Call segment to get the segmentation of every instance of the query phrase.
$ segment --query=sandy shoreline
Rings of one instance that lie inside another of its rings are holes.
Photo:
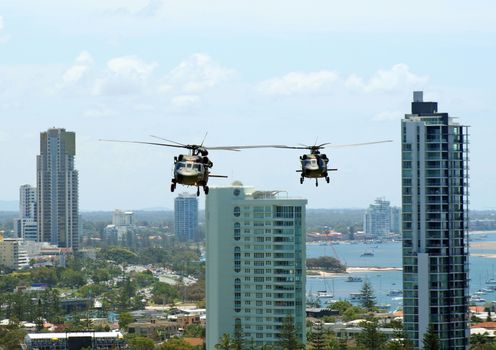
[[[346,269],[346,272],[340,273],[330,272],[319,270],[306,270],[312,273],[306,276],[308,277],[337,277],[342,276],[340,277],[346,276],[352,273],[374,272],[385,271],[402,271],[402,267],[350,267]]]

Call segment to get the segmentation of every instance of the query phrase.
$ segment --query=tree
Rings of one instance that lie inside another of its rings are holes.
[[[366,280],[363,284],[361,290],[362,297],[361,298],[361,305],[369,311],[370,311],[374,308],[375,304],[375,298],[373,290],[371,284]]]
[[[294,324],[294,318],[289,314],[284,320],[282,326],[280,334],[280,339],[278,344],[282,349],[287,350],[295,350],[304,349],[304,346],[300,342],[297,335],[297,331]]]
[[[137,336],[128,340],[129,350],[153,350],[155,349],[155,345],[153,341],[153,340],[150,339],[145,337]]]
[[[134,321],[134,320],[130,313],[126,312],[123,312],[119,314],[119,328],[122,329],[126,329],[128,325]]]
[[[338,310],[340,315],[342,315],[345,311],[353,306],[349,301],[344,300],[340,300],[333,303],[331,305],[331,309],[334,310]]]
[[[220,338],[218,343],[216,345],[215,343],[215,348],[221,350],[229,350],[233,349],[233,341],[231,337],[228,333],[224,333]]]
[[[378,330],[378,323],[376,319],[365,321],[360,323],[361,329],[362,327],[362,332],[357,335],[356,340],[357,344],[362,346],[366,349],[374,350],[377,349],[383,349],[386,342],[386,336]]]
[[[433,325],[431,324],[427,333],[426,332],[423,338],[423,342],[424,350],[438,350],[440,349],[439,338],[437,334]]]
[[[319,321],[314,324],[314,325],[311,330],[310,337],[310,342],[312,349],[317,350],[324,350],[326,347],[326,339],[323,327],[323,322]]]
[[[173,338],[161,344],[157,349],[158,350],[193,350],[196,348],[195,347],[186,342],[182,339],[178,338]]]

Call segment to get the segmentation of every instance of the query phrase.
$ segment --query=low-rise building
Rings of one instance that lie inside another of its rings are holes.
[[[27,267],[29,264],[29,260],[26,252],[21,248],[19,244],[20,240],[15,238],[0,238],[0,264],[9,268],[16,270]]]
[[[155,320],[153,319],[148,322],[133,322],[128,325],[128,333],[153,339],[156,341],[163,341],[172,337],[178,335],[179,329],[178,323],[174,322],[159,320]]]
[[[68,332],[64,333],[30,333],[25,336],[24,341],[24,348],[28,350],[62,350],[85,349],[83,348],[101,350],[124,349],[126,345],[123,335],[119,332]]]

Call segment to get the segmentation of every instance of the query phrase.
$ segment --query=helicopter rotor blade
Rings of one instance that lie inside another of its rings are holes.
[[[179,145],[160,143],[149,142],[139,141],[119,140],[101,139],[98,140],[100,141],[109,142],[128,143],[147,144],[152,145],[169,147],[182,148],[190,148],[186,145]]]
[[[200,145],[200,147],[203,147],[204,142],[208,134],[208,130],[205,134],[205,135]]]
[[[393,140],[383,140],[381,141],[377,141],[362,143],[351,144],[337,145],[332,145],[324,146],[321,148],[340,148],[353,147],[369,145],[374,144],[386,143],[393,142]]]
[[[150,137],[151,137],[165,141],[173,143],[184,147],[184,146],[188,146],[187,145],[171,140],[167,139],[154,135],[150,135]]]
[[[205,146],[203,147],[209,150],[232,150],[239,151],[243,149],[247,149],[266,148],[284,148],[288,146],[282,145],[246,145],[242,146],[225,146],[213,147]]]

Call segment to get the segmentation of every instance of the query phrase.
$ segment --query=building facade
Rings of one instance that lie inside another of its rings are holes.
[[[207,349],[213,349],[221,336],[226,333],[234,335],[237,328],[246,339],[253,339],[255,345],[272,344],[277,343],[283,322],[292,315],[299,340],[304,343],[305,337],[305,214],[306,200],[285,198],[277,191],[259,191],[236,183],[229,187],[211,188],[206,200],[206,245],[207,255],[206,278],[207,318]]]
[[[0,264],[9,268],[15,270],[21,269],[29,266],[29,260],[26,251],[21,247],[19,239],[11,238],[6,238],[0,237]]]
[[[379,198],[375,200],[374,204],[371,204],[367,210],[364,216],[364,230],[366,235],[375,236],[379,237],[388,235],[390,233],[391,225],[391,211],[390,202],[385,200],[384,198]]]
[[[29,185],[21,185],[19,192],[19,218],[14,219],[14,230],[16,237],[32,241],[36,241],[38,236],[37,231],[37,197],[36,188]]]
[[[174,210],[175,220],[175,234],[179,241],[199,241],[198,214],[198,199],[196,195],[191,195],[184,193],[175,198]]]
[[[401,124],[402,130],[402,174],[403,278],[404,326],[408,337],[413,341],[416,348],[422,348],[422,340],[430,326],[440,339],[441,349],[468,349],[469,334],[468,317],[469,278],[468,273],[468,137],[467,127],[457,123],[446,113],[437,113],[437,102],[424,102],[422,92],[414,92],[414,100],[411,114],[406,114]]]
[[[79,245],[79,221],[78,198],[78,171],[74,168],[76,150],[75,137],[75,132],[68,132],[64,129],[54,128],[40,134],[40,154],[37,158],[37,193],[38,241],[49,242],[60,247],[72,248],[76,251]]]

